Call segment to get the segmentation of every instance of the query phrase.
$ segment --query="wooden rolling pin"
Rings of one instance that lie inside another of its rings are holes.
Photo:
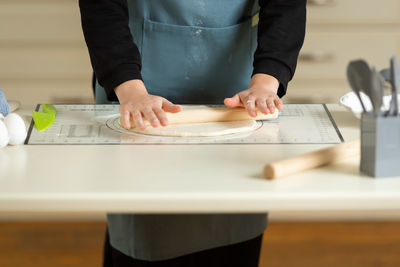
[[[321,166],[329,164],[350,157],[354,157],[360,155],[360,140],[358,139],[353,141],[344,143],[316,151],[290,158],[274,162],[267,165],[264,169],[264,174],[265,178],[269,179],[273,179],[293,174]]]
[[[189,108],[187,109],[183,108],[181,112],[175,113],[167,113],[168,125],[177,124],[186,124],[197,123],[218,122],[241,121],[248,120],[269,120],[278,118],[278,113],[277,109],[274,114],[262,114],[260,111],[256,117],[251,117],[244,108],[233,108],[235,109],[220,107],[222,108]],[[144,123],[149,124],[147,121]]]

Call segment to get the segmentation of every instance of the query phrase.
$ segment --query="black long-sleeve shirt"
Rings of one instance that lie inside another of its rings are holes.
[[[83,32],[88,48],[93,69],[100,84],[105,88],[109,100],[117,100],[113,89],[125,81],[136,79],[141,79],[141,59],[139,51],[134,41],[128,26],[129,20],[127,0],[79,0]],[[259,0],[260,9],[258,31],[258,39],[257,48],[254,55],[253,74],[260,73],[268,74],[277,78],[280,83],[278,94],[281,98],[285,94],[288,83],[293,77],[297,63],[298,55],[304,41],[306,14],[306,0]]]

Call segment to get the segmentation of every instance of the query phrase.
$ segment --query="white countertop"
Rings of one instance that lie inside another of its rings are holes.
[[[371,178],[359,173],[357,158],[272,181],[266,180],[262,177],[262,168],[269,162],[322,148],[327,145],[301,145],[297,144],[265,145],[251,145],[69,145],[25,145],[0,149],[0,212],[80,212],[87,213],[110,212],[170,213],[239,212],[292,211],[380,211],[385,210],[400,213],[400,178]],[[343,108],[336,105],[327,105],[347,142],[359,137],[359,121]],[[21,114],[29,114],[31,110],[22,110]]]

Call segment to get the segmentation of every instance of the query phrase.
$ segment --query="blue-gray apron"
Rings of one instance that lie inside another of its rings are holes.
[[[222,104],[224,99],[248,88],[252,70],[252,60],[257,41],[257,29],[254,25],[254,16],[258,11],[257,0],[150,0],[128,0],[131,32],[142,56],[142,77],[149,93],[162,96],[177,104],[194,103],[206,104],[211,103]],[[265,230],[267,222],[267,214],[226,214],[180,215],[108,214],[108,224],[111,244],[114,248],[131,257],[144,260],[163,260],[194,252],[244,241],[258,236]],[[104,90],[96,83],[96,103],[108,103]]]

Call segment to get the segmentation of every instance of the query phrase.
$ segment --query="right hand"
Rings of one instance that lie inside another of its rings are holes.
[[[121,84],[114,89],[120,103],[120,109],[121,121],[125,129],[131,129],[131,117],[135,127],[143,130],[147,128],[143,120],[145,119],[154,127],[158,127],[159,125],[166,126],[169,124],[165,112],[176,113],[182,109],[179,105],[175,105],[166,99],[162,97],[148,94],[144,84],[141,80],[131,80]]]

